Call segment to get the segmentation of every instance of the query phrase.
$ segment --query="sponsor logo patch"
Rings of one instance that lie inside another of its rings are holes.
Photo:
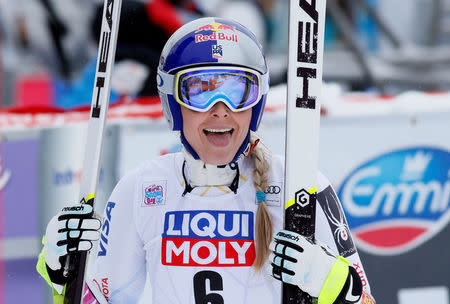
[[[162,235],[162,246],[161,250],[162,264],[166,265],[183,266],[231,267],[248,266],[252,266],[255,256],[254,233],[254,218],[252,212],[238,211],[229,211],[198,210],[194,211],[175,211],[166,213],[164,223],[164,231]]]
[[[305,207],[309,205],[310,199],[310,193],[308,193],[308,191],[304,189],[301,189],[295,193],[295,203],[304,208]]]
[[[198,28],[195,35],[195,43],[199,43],[207,41],[226,41],[237,42],[239,37],[234,33],[236,32],[235,28],[224,24],[215,22]],[[200,33],[200,32],[209,31],[211,34]]]
[[[359,263],[353,263],[353,266],[357,272],[360,277],[362,284],[363,290],[366,290],[368,285],[365,273]]]
[[[223,54],[223,50],[222,45],[212,45],[212,57],[216,59],[218,59],[222,58]]]
[[[108,278],[106,277],[101,279],[101,282],[99,282],[95,279],[92,280],[97,284],[99,291],[101,291],[107,301],[109,298],[109,287]],[[98,302],[93,302],[96,303]]]
[[[356,252],[356,249],[354,245],[346,219],[337,197],[332,187],[328,186],[327,188],[322,191],[317,195],[317,199],[325,214],[327,218],[330,227],[333,233],[333,235],[339,254],[346,258]]]
[[[269,182],[267,187],[264,192],[266,195],[266,204],[269,206],[281,206],[282,198],[282,183],[280,182]],[[255,197],[255,201],[257,204],[257,200]]]
[[[409,251],[421,245],[438,233],[447,225],[450,219],[450,151],[429,147],[414,147],[380,155],[357,168],[346,177],[338,192],[354,236],[361,248],[369,252],[381,255],[395,255]]]
[[[110,225],[112,217],[112,212],[115,207],[116,203],[112,202],[108,202],[106,208],[105,213],[106,211],[106,217],[103,224],[99,243],[98,256],[105,256],[107,255],[108,245],[108,238],[110,231]]]
[[[153,206],[164,205],[165,203],[165,199],[167,194],[166,191],[167,187],[166,186],[167,182],[165,181],[155,181],[157,182],[147,183],[143,185],[143,201],[140,205],[144,207],[149,206]]]

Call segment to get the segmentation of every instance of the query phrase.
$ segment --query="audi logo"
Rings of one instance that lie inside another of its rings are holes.
[[[270,186],[268,186],[265,191],[266,194],[279,194],[281,190],[282,189],[278,186],[274,185]]]

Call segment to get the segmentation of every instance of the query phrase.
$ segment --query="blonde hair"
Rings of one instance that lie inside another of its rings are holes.
[[[256,271],[260,271],[262,268],[270,252],[269,245],[272,239],[273,227],[272,219],[265,201],[258,202],[256,217],[256,254],[253,266]],[[265,152],[260,143],[251,152],[250,157],[253,161],[254,165],[253,178],[254,184],[256,191],[260,191],[265,192],[267,187],[269,174],[269,163],[266,158]],[[251,132],[250,142],[252,146],[259,137],[253,132]]]

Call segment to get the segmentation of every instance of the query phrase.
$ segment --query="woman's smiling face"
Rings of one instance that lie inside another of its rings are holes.
[[[185,137],[191,146],[201,159],[206,163],[214,165],[224,165],[230,163],[233,159],[248,133],[250,123],[252,115],[252,108],[241,112],[233,112],[222,102],[217,102],[208,112],[197,112],[181,106],[181,110],[183,121],[183,132]]]

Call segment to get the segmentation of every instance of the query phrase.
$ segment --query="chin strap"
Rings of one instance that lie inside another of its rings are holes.
[[[236,195],[239,184],[239,180],[240,174],[239,167],[237,163],[235,163],[236,165],[236,174],[232,182],[229,187],[231,191],[233,191]]]
[[[193,189],[193,188],[188,181],[185,175],[185,171],[186,159],[183,163],[182,170],[182,174],[185,185],[185,188],[182,195],[183,197],[188,193],[190,193]]]
[[[231,163],[233,164],[229,164],[229,165],[232,169],[236,171],[236,173],[231,183],[232,184],[227,185],[231,191],[233,191],[236,195],[239,184],[239,179],[240,175],[239,166],[237,163]],[[185,195],[190,192],[196,187],[191,185],[186,177],[185,173],[186,159],[183,163],[182,168],[182,175],[185,185],[185,187],[182,196],[186,196]],[[219,166],[217,167],[221,169],[227,166],[227,165],[224,166]]]

